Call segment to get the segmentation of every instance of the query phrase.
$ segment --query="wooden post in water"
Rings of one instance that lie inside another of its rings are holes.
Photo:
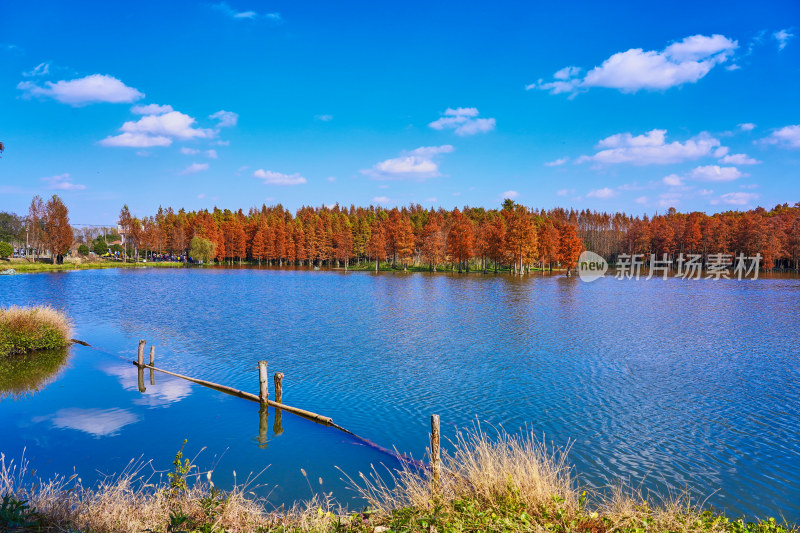
[[[259,382],[260,386],[259,391],[259,401],[265,408],[268,404],[268,385],[267,362],[262,360],[258,362],[259,374]]]
[[[283,403],[282,400],[282,382],[284,374],[280,372],[274,374],[275,399],[275,401],[279,403]]]
[[[435,495],[439,492],[440,484],[441,461],[440,442],[440,416],[434,413],[431,417],[431,464],[433,484],[433,491]]]
[[[282,382],[284,374],[279,372],[274,374],[275,400],[278,403],[282,403]],[[282,419],[282,409],[277,408],[274,415],[273,434],[277,436],[283,434]]]
[[[143,338],[142,340],[139,340],[138,349],[138,364],[140,367],[144,365],[144,349],[146,342]]]
[[[146,390],[144,382],[144,367],[142,366],[138,366],[137,371],[138,389],[140,393],[142,393],[146,392]]]
[[[152,367],[154,367],[155,350],[155,346],[151,346],[150,349],[150,363],[149,377],[150,385],[154,387],[155,383],[154,371]]]
[[[267,446],[267,438],[268,416],[268,409],[266,405],[262,405],[259,409],[259,427],[257,441],[260,448],[265,449]]]

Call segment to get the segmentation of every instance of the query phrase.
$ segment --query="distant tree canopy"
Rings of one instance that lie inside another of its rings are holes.
[[[78,253],[82,255],[87,255],[91,252],[87,244],[82,244],[78,246]]]
[[[216,245],[211,241],[195,235],[190,242],[190,249],[189,254],[192,259],[206,263],[212,261],[214,257]]]
[[[418,204],[395,208],[342,206],[302,207],[293,213],[279,205],[233,211],[226,209],[191,211],[160,208],[154,215],[137,218],[126,207],[120,212],[130,252],[138,257],[159,254],[188,256],[223,262],[250,260],[278,265],[348,265],[355,262],[390,263],[400,269],[413,265],[436,269],[470,270],[507,269],[519,274],[532,268],[573,269],[582,250],[589,249],[614,262],[620,254],[643,254],[646,263],[652,254],[675,261],[682,254],[742,254],[751,257],[761,253],[763,269],[800,267],[800,204],[780,204],[769,210],[760,207],[746,211],[730,211],[709,215],[701,212],[679,213],[673,208],[655,217],[558,208],[537,210],[507,199],[499,209],[466,207],[450,210],[424,208]],[[40,198],[34,197],[22,229],[33,250],[52,246],[63,251],[53,240],[57,227],[69,227],[65,206],[52,200],[45,206]],[[214,244],[210,259],[199,247],[192,254],[192,241],[196,236]],[[12,216],[0,219],[0,227],[14,233],[17,229]],[[102,246],[118,236],[95,239],[91,247],[102,256]],[[110,249],[123,251],[118,244]]]
[[[108,253],[109,248],[105,240],[101,238],[99,238],[94,241],[92,248],[92,251],[99,256],[102,256]]]

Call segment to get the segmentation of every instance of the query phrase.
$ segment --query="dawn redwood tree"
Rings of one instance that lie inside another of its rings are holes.
[[[445,239],[443,231],[443,216],[439,213],[432,213],[423,229],[421,249],[422,258],[430,264],[430,269],[435,273],[437,269],[437,264],[441,263],[445,257]]]
[[[567,270],[567,276],[573,268],[574,269],[581,254],[584,249],[583,243],[578,235],[576,227],[570,224],[564,224],[560,231],[558,253],[559,257],[559,261]]]
[[[68,210],[66,206],[63,202],[57,195],[53,195],[47,203],[45,207],[45,225],[44,236],[45,246],[50,250],[54,264],[63,264],[63,255],[69,251],[73,241],[73,232],[69,222]]]
[[[41,252],[41,247],[43,242],[44,230],[45,208],[43,201],[37,194],[33,198],[29,207],[26,223],[28,246],[34,250],[34,261],[38,258]]]
[[[374,220],[371,226],[370,238],[367,240],[366,247],[367,254],[375,260],[375,271],[378,272],[379,262],[387,260],[387,243],[385,238],[383,225],[377,220]]]
[[[468,261],[472,255],[473,239],[473,228],[471,220],[466,217],[456,208],[453,212],[453,222],[447,237],[447,246],[448,252],[451,257],[458,265],[458,272],[461,273],[463,264],[466,268],[466,271],[469,271]]]

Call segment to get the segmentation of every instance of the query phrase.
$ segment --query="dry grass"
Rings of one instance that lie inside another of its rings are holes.
[[[0,308],[0,356],[10,354],[25,353],[37,350],[63,348],[69,344],[72,333],[72,323],[64,313],[49,306],[27,307],[11,306],[7,308]]]
[[[452,443],[453,452],[442,451],[442,473],[437,497],[440,502],[448,502],[473,498],[489,505],[498,505],[506,500],[511,489],[529,509],[551,506],[556,498],[562,507],[572,511],[578,508],[578,497],[567,461],[567,449],[548,449],[530,433],[512,435],[500,430],[494,439],[477,423],[472,431],[458,433]],[[388,480],[374,467],[369,476],[360,473],[361,482],[350,481],[373,508],[383,511],[405,507],[427,508],[432,505],[433,478],[431,470],[408,464],[403,468],[389,473]]]
[[[410,463],[396,471],[385,481],[374,468],[370,476],[361,475],[353,485],[375,509],[365,514],[349,514],[323,493],[289,509],[271,509],[265,500],[254,497],[255,477],[225,493],[215,490],[210,472],[198,472],[187,464],[184,488],[163,481],[163,472],[154,471],[150,462],[132,461],[122,473],[104,479],[94,487],[84,487],[77,476],[41,480],[30,477],[26,460],[8,462],[0,453],[0,496],[10,495],[19,500],[27,500],[38,513],[33,531],[76,531],[138,533],[143,531],[252,532],[278,531],[375,533],[381,531],[530,531],[554,533],[795,533],[799,530],[769,519],[752,524],[697,509],[685,495],[652,503],[635,491],[618,488],[606,492],[591,508],[587,508],[584,495],[577,489],[563,449],[550,450],[528,433],[509,435],[502,431],[493,439],[478,426],[475,430],[458,434],[452,445],[453,452],[443,455],[441,484],[435,492],[429,470]]]

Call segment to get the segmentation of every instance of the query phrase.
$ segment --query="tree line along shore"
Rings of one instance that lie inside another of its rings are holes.
[[[761,255],[761,269],[797,269],[800,265],[800,203],[742,211],[728,211],[711,215],[699,212],[681,213],[672,208],[654,217],[561,208],[538,210],[507,200],[498,208],[428,209],[416,204],[399,208],[340,206],[302,207],[293,213],[279,205],[235,211],[219,209],[192,211],[162,207],[152,216],[134,217],[126,205],[121,209],[117,228],[84,228],[79,231],[70,227],[67,208],[56,195],[46,203],[35,196],[26,216],[0,212],[0,241],[9,242],[4,254],[15,248],[38,252],[46,250],[56,263],[65,255],[82,256],[108,250],[108,242],[118,241],[116,251],[121,259],[197,261],[233,264],[245,262],[282,266],[349,267],[390,263],[394,269],[507,270],[519,275],[531,269],[573,269],[583,249],[594,251],[613,263],[622,254],[642,254],[646,264],[651,256],[676,262],[682,254],[700,254],[705,262],[710,254]]]

